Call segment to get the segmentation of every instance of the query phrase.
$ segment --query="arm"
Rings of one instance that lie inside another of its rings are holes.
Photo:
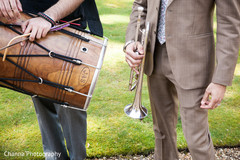
[[[130,17],[130,21],[127,28],[126,32],[126,36],[125,38],[126,42],[131,41],[129,40],[134,40],[135,35],[136,31],[137,22],[138,14],[138,7],[143,7],[144,9],[141,16],[141,26],[144,26],[147,12],[147,0],[135,0],[133,4],[132,11]]]
[[[126,45],[124,46],[125,58],[126,61],[131,68],[137,73],[139,72],[134,68],[138,66],[139,66],[143,57],[142,53],[143,55],[143,47],[139,42],[135,43],[134,43],[136,31],[137,22],[138,14],[138,7],[143,7],[144,9],[141,15],[141,26],[144,26],[147,12],[147,0],[135,0],[133,4],[133,7],[132,12],[130,16],[130,21],[127,28],[126,35]],[[139,55],[135,53],[136,51],[140,54],[140,55]],[[133,43],[128,43],[128,42],[132,42]],[[140,32],[139,33],[140,35]],[[139,38],[139,35],[138,36]]]
[[[216,0],[217,18],[217,39],[216,48],[217,64],[213,78],[211,83],[206,90],[205,94],[203,98],[201,108],[211,109],[216,108],[223,98],[226,90],[226,86],[231,85],[233,76],[234,76],[234,71],[237,61],[239,49],[240,39],[240,0],[230,0],[224,1],[220,0]],[[211,100],[209,100],[209,96],[212,96]]]
[[[46,36],[48,32],[51,28],[51,23],[40,17],[36,17],[38,18],[33,18],[26,21],[22,24],[22,32],[23,30],[24,34],[31,33],[30,37],[29,38],[30,41],[34,41],[35,38],[39,39]],[[84,0],[59,0],[57,3],[44,12],[44,13],[50,17],[55,21],[57,21],[65,17],[74,11]]]

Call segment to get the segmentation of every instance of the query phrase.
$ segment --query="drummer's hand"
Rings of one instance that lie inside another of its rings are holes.
[[[20,13],[22,10],[22,6],[19,0],[0,0],[0,17],[5,17],[7,20],[12,21],[17,20],[15,19],[20,17]]]
[[[126,48],[125,55],[125,59],[129,66],[138,74],[140,73],[135,69],[135,68],[139,66],[141,63],[144,56],[143,54],[144,50],[143,52],[143,47],[140,43],[140,42],[133,42],[129,44]]]
[[[30,37],[29,35],[29,40],[32,41],[36,40],[34,39],[39,39],[46,36],[49,31],[51,28],[51,23],[44,19],[40,17],[35,17],[37,18],[33,18],[26,21],[21,25],[22,29],[22,30],[24,33],[25,34],[31,33]]]

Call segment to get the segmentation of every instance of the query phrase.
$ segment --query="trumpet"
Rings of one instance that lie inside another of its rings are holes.
[[[135,97],[133,103],[126,106],[125,105],[124,111],[129,117],[142,120],[142,119],[146,117],[148,113],[147,109],[142,105],[141,98],[142,92],[143,74],[145,60],[146,48],[147,48],[149,27],[150,25],[148,21],[146,24],[146,25],[145,29],[140,30],[140,22],[141,14],[144,8],[140,7],[138,9],[138,17],[136,30],[135,41],[136,43],[138,40],[138,35],[139,31],[141,31],[142,35],[141,36],[141,44],[143,45],[144,49],[144,59],[143,57],[142,62],[140,65],[137,69],[139,71],[139,75],[136,74],[133,70],[134,69],[131,70],[129,84],[129,90],[132,91],[136,88]],[[132,80],[135,79],[135,81]]]
[[[136,88],[138,76],[134,71],[132,68],[131,70],[129,82],[129,90],[132,91]],[[138,40],[138,33],[139,35],[140,28],[141,22],[140,24],[141,19],[141,15],[144,9],[143,7],[138,7],[138,16],[136,29],[135,38],[135,42],[139,41]],[[138,54],[137,51],[136,54]],[[133,80],[134,78],[134,82]],[[138,69],[139,71],[139,68]]]

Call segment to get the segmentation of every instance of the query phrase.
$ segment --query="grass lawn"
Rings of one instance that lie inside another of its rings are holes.
[[[134,93],[130,93],[127,88],[130,70],[124,59],[124,55],[122,49],[126,27],[128,23],[133,0],[120,0],[116,1],[108,0],[97,0],[97,3],[104,29],[105,36],[109,38],[109,42],[107,51],[104,62],[96,88],[94,92],[94,95],[88,110],[88,126],[87,153],[88,157],[99,157],[123,154],[147,154],[153,151],[154,147],[154,135],[152,129],[152,120],[147,88],[146,83],[146,76],[144,78],[142,102],[149,112],[148,117],[141,121],[128,118],[123,111],[124,106],[132,102],[134,97]],[[7,89],[0,88],[0,159],[5,159],[4,154],[5,151],[14,152],[22,152],[29,151],[33,153],[36,152],[42,153],[42,148],[41,137],[33,105],[30,97]],[[232,86],[227,88],[227,92],[221,105],[217,109],[209,111],[209,117],[210,129],[213,140],[215,146],[240,146],[240,59],[239,59],[235,73]],[[178,137],[177,142],[179,150],[187,147],[182,131],[180,118],[177,127]],[[26,158],[20,157],[8,157],[8,159],[43,159],[43,157],[30,156]]]

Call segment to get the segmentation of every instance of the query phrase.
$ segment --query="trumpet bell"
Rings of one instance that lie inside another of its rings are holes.
[[[133,104],[129,104],[124,108],[124,112],[130,117],[136,119],[140,119],[140,120],[144,119],[147,115],[148,113],[147,109],[143,106],[142,106],[138,108],[133,106]]]

